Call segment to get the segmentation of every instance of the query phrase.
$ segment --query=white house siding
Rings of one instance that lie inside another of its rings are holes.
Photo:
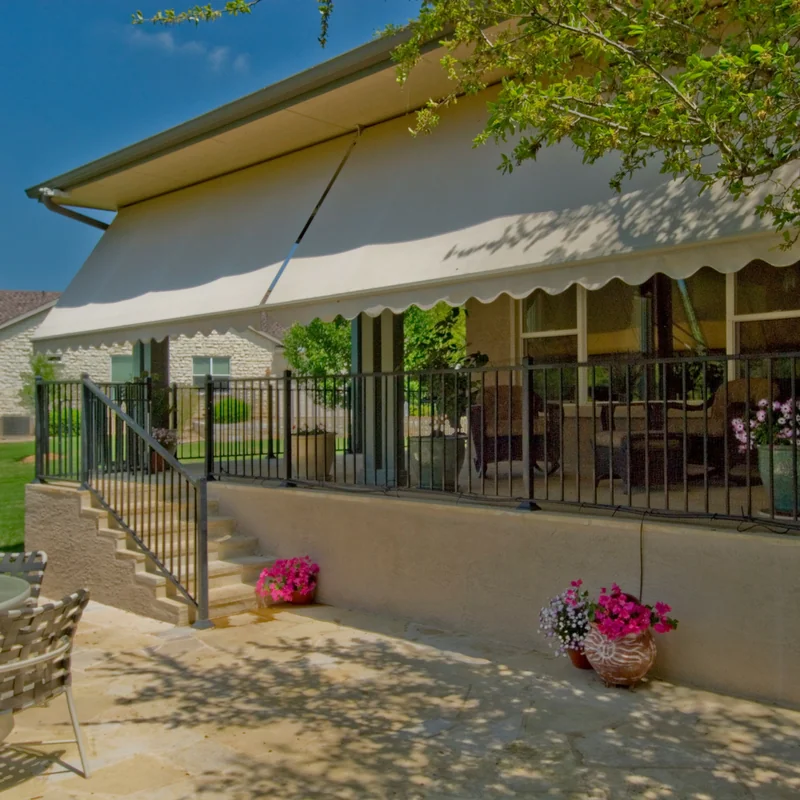
[[[0,415],[20,415],[30,413],[19,404],[19,393],[22,383],[19,375],[29,369],[32,348],[31,337],[46,315],[47,309],[40,313],[29,317],[15,324],[0,330]]]
[[[231,361],[231,376],[237,378],[260,377],[271,374],[276,363],[274,357],[275,345],[271,341],[254,333],[242,336],[231,333],[219,334],[213,333],[207,336],[199,335],[192,337],[181,336],[170,340],[170,380],[180,385],[191,385],[193,374],[193,357],[229,357]],[[263,345],[259,342],[263,338]]]

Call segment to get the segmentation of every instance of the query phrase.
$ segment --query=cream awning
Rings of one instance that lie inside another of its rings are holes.
[[[261,303],[271,280],[283,262],[353,139],[349,136],[298,153],[122,209],[35,335],[36,348],[52,350],[105,345],[174,335],[247,330],[251,326],[258,327],[263,309]]]
[[[653,168],[642,173],[618,196],[609,188],[613,159],[586,166],[573,148],[562,145],[544,150],[538,159],[504,175],[497,170],[501,150],[493,145],[473,149],[470,141],[484,123],[486,95],[463,100],[447,112],[433,135],[415,139],[408,134],[409,116],[366,129],[265,306],[259,303],[352,141],[349,136],[123,209],[36,335],[40,349],[86,346],[175,335],[243,330],[257,323],[262,310],[283,324],[342,314],[350,319],[363,311],[374,315],[386,308],[399,312],[413,304],[428,308],[441,300],[461,306],[470,296],[489,303],[503,292],[520,299],[539,287],[556,294],[575,282],[593,290],[615,277],[636,285],[657,272],[685,278],[703,266],[730,273],[759,258],[779,266],[797,261],[797,254],[777,249],[780,239],[755,215],[756,195],[737,202],[716,189],[698,196],[697,184],[671,181]]]
[[[427,308],[442,300],[456,306],[473,297],[488,303],[504,292],[518,299],[538,288],[557,294],[574,282],[594,290],[616,277],[637,285],[659,271],[680,279],[707,265],[723,273],[739,270],[756,258],[780,265],[796,262],[798,255],[778,249],[780,238],[754,212],[758,195],[735,201],[718,188],[699,195],[697,183],[672,181],[654,166],[635,177],[619,196],[608,187],[615,163],[611,157],[591,166],[583,163],[580,154],[568,144],[545,149],[538,158],[505,175],[498,171],[501,149],[491,144],[473,149],[470,138],[481,130],[485,117],[485,97],[467,98],[446,114],[433,135],[414,139],[408,134],[409,119],[401,119],[367,130],[269,301],[273,313],[286,321],[343,315],[350,319],[363,310],[375,316],[386,307],[398,313],[412,304]]]

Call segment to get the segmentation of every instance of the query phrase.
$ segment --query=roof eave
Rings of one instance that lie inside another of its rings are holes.
[[[313,67],[160,133],[24,190],[29,198],[39,200],[43,188],[56,189],[66,193],[70,190],[120,172],[247,123],[297,102],[311,94],[317,94],[390,65],[392,50],[410,37],[410,32],[404,31],[389,37],[375,40]]]

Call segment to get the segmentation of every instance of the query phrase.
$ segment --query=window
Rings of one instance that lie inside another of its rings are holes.
[[[522,333],[525,355],[533,357],[537,362],[548,361],[554,362],[574,360],[577,356],[577,289],[574,284],[564,292],[556,295],[551,295],[541,290],[537,290],[523,300],[522,313]]]
[[[599,290],[587,292],[587,354],[591,360],[620,355],[648,353],[652,351],[652,298],[642,287],[629,285],[618,279],[614,279]]]
[[[761,262],[754,262],[735,275],[735,319],[739,353],[750,354],[773,351],[794,351],[800,348],[800,264],[777,268]]]
[[[111,356],[111,381],[114,383],[125,383],[132,382],[135,376],[134,363],[134,358],[132,354],[130,355],[115,355]]]
[[[705,267],[687,279],[669,281],[671,285],[672,329],[672,351],[675,356],[690,356],[726,352],[726,277],[710,268]]]
[[[523,354],[532,358],[535,363],[546,363],[573,362],[577,360],[578,350],[577,287],[573,285],[560,294],[552,295],[538,289],[522,301],[522,326]],[[560,378],[555,371],[548,373],[549,386],[544,387],[544,372],[537,372],[535,376],[535,390],[542,398],[546,394],[549,399],[558,399],[557,395],[563,391],[563,400],[575,400],[577,377],[575,369],[560,370]]]
[[[206,376],[209,375],[220,381],[215,380],[215,385],[219,388],[223,388],[227,389],[228,385],[224,379],[230,379],[230,357],[212,356],[214,357],[193,357],[193,386],[201,388],[205,386]]]

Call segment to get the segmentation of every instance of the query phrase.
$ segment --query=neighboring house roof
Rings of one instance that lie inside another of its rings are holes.
[[[7,327],[52,307],[57,302],[60,292],[0,290],[0,329]]]

